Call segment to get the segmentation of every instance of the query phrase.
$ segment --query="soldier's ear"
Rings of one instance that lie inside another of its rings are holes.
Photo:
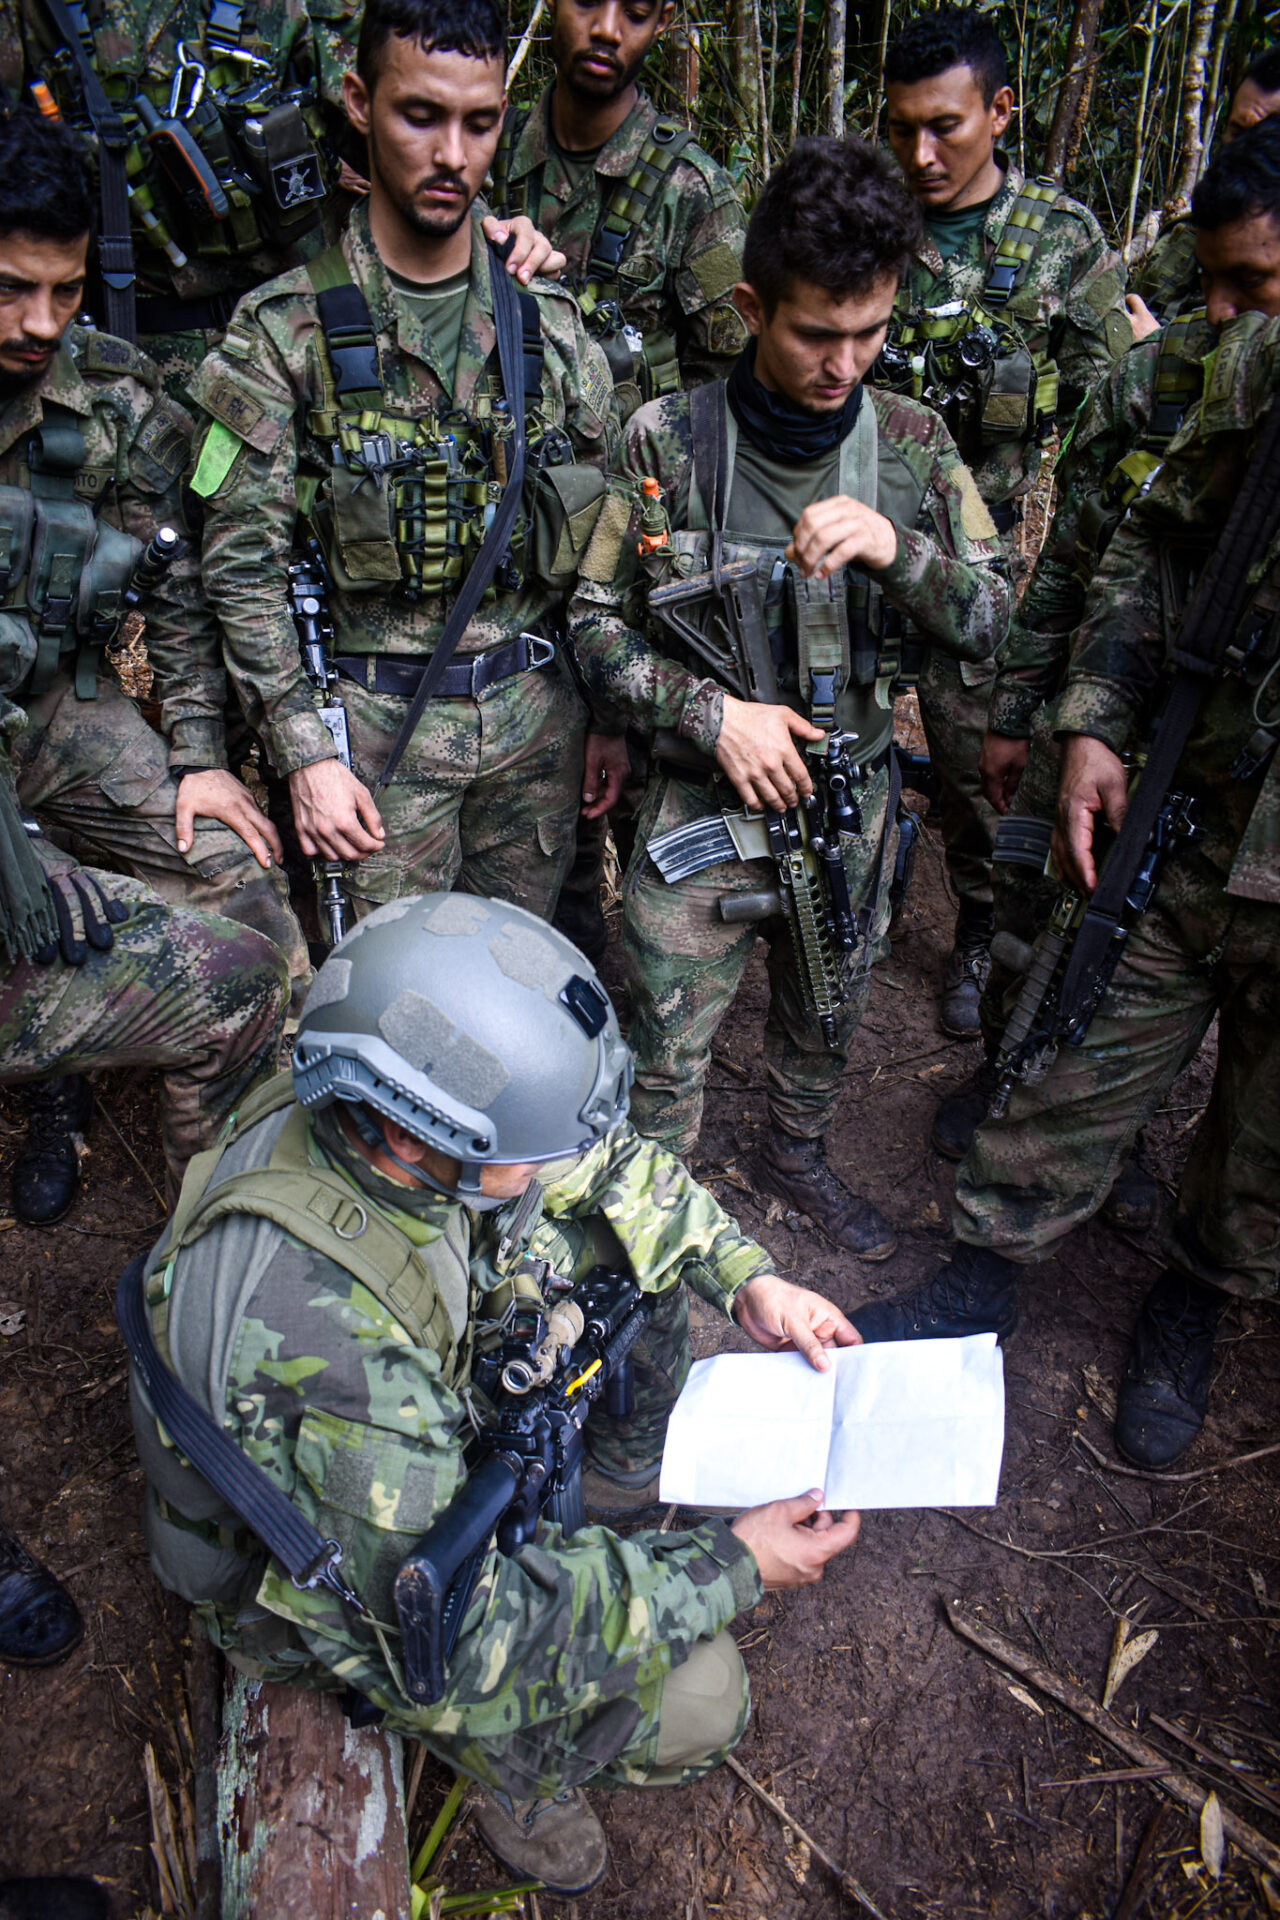
[[[367,136],[369,129],[371,100],[368,88],[362,78],[352,70],[343,75],[343,103],[349,122],[358,133]]]
[[[993,137],[997,141],[1001,138],[1008,126],[1014,109],[1014,95],[1010,86],[1006,85],[997,90],[993,97],[990,110],[991,114]]]
[[[765,316],[763,304],[756,290],[748,283],[742,280],[732,288],[731,298],[750,334],[758,337],[764,324]]]
[[[675,19],[676,11],[675,0],[664,0],[659,9],[659,17],[655,35],[655,40],[667,31]]]

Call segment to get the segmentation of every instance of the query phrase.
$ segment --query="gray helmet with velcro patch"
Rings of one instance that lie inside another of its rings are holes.
[[[293,1060],[294,1089],[301,1105],[314,1110],[340,1101],[367,1106],[462,1165],[458,1196],[471,1201],[482,1165],[550,1161],[577,1154],[602,1138],[627,1115],[632,1060],[607,994],[584,955],[547,923],[518,906],[463,893],[435,893],[406,897],[375,910],[338,944],[315,977],[299,1022]]]

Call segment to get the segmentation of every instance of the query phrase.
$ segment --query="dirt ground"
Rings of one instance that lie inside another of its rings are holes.
[[[1114,1712],[1243,1820],[1280,1843],[1277,1629],[1280,1625],[1280,1452],[1248,1465],[1229,1464],[1279,1438],[1280,1318],[1272,1307],[1235,1306],[1224,1324],[1210,1422],[1179,1476],[1145,1478],[1116,1467],[1106,1408],[1138,1303],[1159,1265],[1154,1242],[1127,1241],[1096,1223],[1027,1279],[1023,1322],[1007,1353],[1008,1425],[1000,1504],[995,1511],[876,1513],[818,1588],[766,1602],[734,1627],[751,1674],[755,1710],[739,1758],[889,1917],[1164,1916],[1210,1920],[1280,1911],[1280,1892],[1233,1846],[1217,1881],[1204,1870],[1196,1822],[1171,1804],[1135,1877],[1138,1850],[1164,1800],[1148,1780],[1116,1779],[1133,1762],[955,1635],[942,1610],[952,1600],[1098,1700],[1119,1618],[1158,1636],[1118,1690]],[[102,1079],[83,1196],[67,1224],[43,1234],[0,1219],[0,1513],[73,1590],[89,1623],[82,1646],[59,1668],[0,1674],[0,1753],[5,1775],[0,1873],[91,1872],[112,1889],[119,1920],[158,1904],[144,1763],[148,1742],[170,1783],[177,1781],[186,1612],[151,1580],[137,1528],[140,1496],[111,1300],[114,1277],[160,1223],[152,1086],[122,1074]],[[934,839],[926,836],[902,937],[876,976],[832,1144],[833,1159],[899,1226],[900,1251],[886,1267],[869,1268],[835,1254],[803,1219],[755,1199],[749,1169],[766,1121],[759,1054],[765,975],[758,965],[719,1043],[697,1170],[790,1275],[850,1306],[928,1275],[947,1237],[951,1169],[926,1146],[932,1104],[966,1079],[975,1055],[937,1032],[934,989],[952,922]],[[860,1910],[815,1856],[726,1769],[684,1793],[598,1797],[613,1851],[607,1881],[578,1903],[541,1899],[537,1920],[817,1920]],[[1180,1078],[1150,1137],[1150,1164],[1170,1190],[1209,1082],[1205,1055]],[[500,1874],[463,1825],[445,1870],[451,1894],[494,1885]],[[414,1808],[415,1835],[432,1817],[448,1783],[429,1763]],[[702,1309],[695,1328],[699,1353],[735,1338]],[[16,1106],[0,1112],[0,1180],[15,1138]]]

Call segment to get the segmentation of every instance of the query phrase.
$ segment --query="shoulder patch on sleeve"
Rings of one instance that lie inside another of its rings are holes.
[[[969,468],[962,463],[952,469],[951,475],[959,491],[961,504],[960,521],[962,530],[968,539],[995,541],[998,537],[996,528],[988,507],[981,495]]]
[[[203,444],[191,482],[191,490],[201,498],[208,498],[215,494],[226,478],[244,444],[243,440],[219,421],[215,419],[211,424]]]
[[[740,250],[723,239],[691,258],[686,264],[705,301],[710,304],[729,291],[742,278]]]
[[[87,329],[78,336],[78,357],[82,370],[89,373],[124,374],[131,375],[153,389],[159,385],[158,369],[146,355],[126,341],[110,334]]]
[[[147,462],[156,472],[162,484],[177,478],[186,465],[190,449],[190,432],[168,407],[162,404],[155,406],[146,417],[134,439],[130,461],[136,471],[139,460]]]
[[[255,427],[263,419],[266,410],[264,406],[237,386],[229,377],[221,373],[216,373],[201,384],[198,397],[201,407],[242,439],[247,439]]]
[[[593,355],[580,365],[579,371],[581,395],[589,408],[603,421],[607,419],[613,402],[613,390],[603,358]]]

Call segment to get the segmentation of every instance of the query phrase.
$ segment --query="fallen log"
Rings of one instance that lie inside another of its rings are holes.
[[[352,1729],[334,1695],[250,1680],[228,1668],[223,1701],[223,1730],[218,1760],[218,1824],[221,1846],[222,1920],[278,1920],[290,1914],[308,1920],[410,1920],[410,1901],[402,1741],[376,1729]]]

